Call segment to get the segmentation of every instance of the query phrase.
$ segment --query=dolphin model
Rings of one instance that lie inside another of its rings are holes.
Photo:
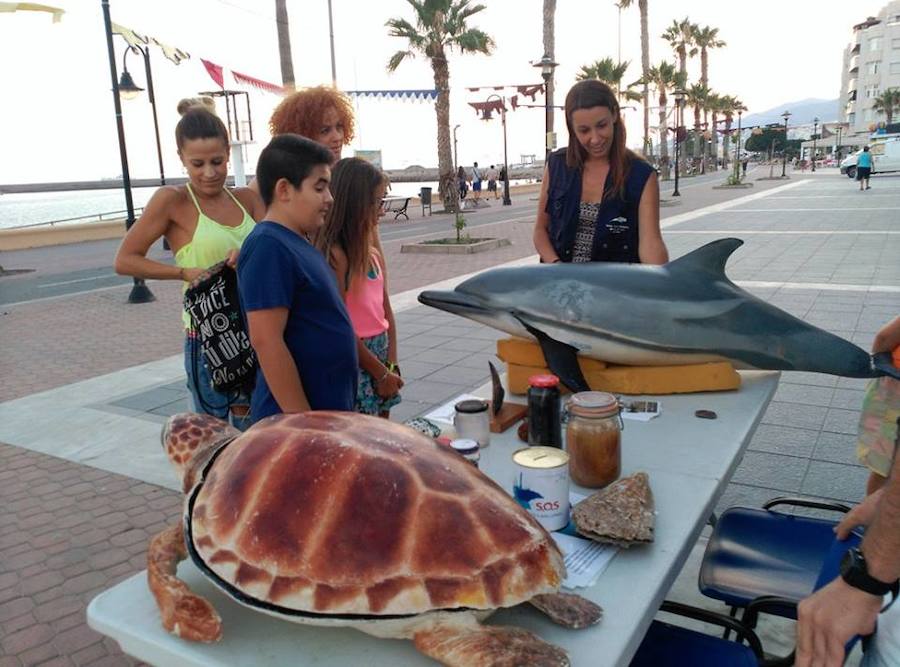
[[[740,369],[809,371],[848,377],[900,376],[900,369],[893,367],[889,355],[871,355],[849,341],[806,323],[741,289],[727,278],[724,268],[729,257],[744,241],[728,237],[708,244],[662,266],[606,263],[569,264],[563,263],[487,270],[461,283],[452,291],[423,291],[418,298],[421,303],[468,318],[517,336],[538,340],[550,369],[574,392],[589,389],[578,364],[576,354],[627,365],[679,365],[727,360]]]

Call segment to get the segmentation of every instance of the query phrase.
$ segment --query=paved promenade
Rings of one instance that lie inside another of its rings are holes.
[[[3,299],[4,292],[23,293],[24,280],[57,275],[69,286],[110,264],[115,244],[101,242],[0,254],[5,269],[30,268],[36,272],[0,278],[0,368],[0,594],[0,667],[31,665],[132,665],[115,644],[86,627],[84,609],[94,595],[142,568],[149,537],[178,518],[181,498],[159,444],[159,428],[167,416],[187,408],[180,354],[179,285],[174,282],[151,282],[156,303],[126,305],[128,286],[114,285],[59,297]],[[796,315],[868,348],[875,330],[900,311],[900,177],[876,176],[866,194],[833,170],[793,175],[790,181],[757,181],[751,190],[712,189],[724,176],[683,180],[680,201],[669,198],[670,185],[663,185],[663,232],[673,258],[716,238],[735,235],[746,242],[728,264],[729,277],[754,293]],[[401,236],[440,237],[453,232],[449,216],[383,223],[382,229],[400,341],[401,364],[407,384],[392,417],[402,421],[486,382],[498,332],[418,305],[414,297],[424,286],[453,285],[461,276],[501,264],[534,261],[531,234],[536,195],[521,192],[509,208],[491,200],[491,208],[468,214],[474,235],[509,237],[512,245],[475,256],[400,254]],[[865,381],[802,373],[784,373],[777,393],[718,508],[737,503],[757,505],[773,496],[792,492],[857,502],[864,488],[866,471],[855,463],[854,438]],[[696,560],[702,541],[671,595],[696,602]],[[790,626],[769,628],[769,636],[790,643]],[[444,232],[434,229],[444,219]]]

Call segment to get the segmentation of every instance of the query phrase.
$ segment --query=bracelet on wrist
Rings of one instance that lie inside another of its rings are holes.
[[[376,380],[376,384],[379,384],[383,382],[391,372],[389,368],[386,367],[384,374],[379,378]]]

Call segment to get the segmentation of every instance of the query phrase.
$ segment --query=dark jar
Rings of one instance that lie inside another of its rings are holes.
[[[562,448],[559,379],[553,374],[542,374],[529,377],[529,388],[527,393],[528,415],[528,445],[533,446],[548,446]]]
[[[569,472],[573,481],[580,486],[591,488],[604,487],[619,478],[621,471],[621,433],[622,425],[619,402],[614,395],[604,392],[587,391],[574,394],[568,404],[569,417],[566,432],[566,448],[569,455]]]

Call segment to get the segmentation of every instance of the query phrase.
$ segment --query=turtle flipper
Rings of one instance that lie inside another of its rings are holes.
[[[166,529],[152,538],[148,551],[147,575],[149,587],[157,602],[165,629],[182,638],[194,641],[209,642],[221,639],[221,618],[209,602],[191,591],[185,583],[177,578],[176,573],[178,563],[186,558],[187,554],[184,540],[183,525],[179,524]]]
[[[567,593],[554,593],[537,595],[529,600],[530,604],[542,612],[556,624],[572,629],[579,629],[595,625],[601,620],[603,613],[602,608],[591,601],[576,595]]]
[[[470,623],[440,623],[431,628],[417,632],[414,637],[415,646],[422,653],[449,667],[513,667],[521,665],[532,667],[568,667],[570,662],[564,650],[542,640],[535,635],[521,628],[498,626],[482,626],[472,619]]]

